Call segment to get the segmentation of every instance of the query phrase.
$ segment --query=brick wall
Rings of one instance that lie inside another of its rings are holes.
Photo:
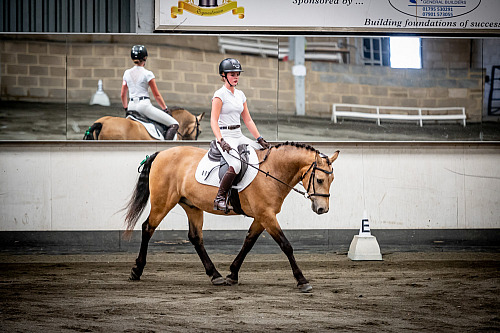
[[[370,105],[411,107],[465,107],[468,121],[476,122],[481,120],[482,100],[482,81],[483,71],[479,69],[454,69],[450,68],[432,69],[394,69],[387,67],[359,66],[321,62],[311,62],[306,64],[307,69],[306,84],[306,113],[311,116],[330,117],[333,103],[346,103]],[[290,63],[280,63],[279,112],[285,113],[293,106],[294,86]]]
[[[129,57],[131,45],[143,42],[148,47],[149,57],[146,67],[155,73],[157,84],[167,104],[187,107],[206,107],[209,111],[212,94],[222,83],[217,73],[218,64],[226,55],[218,54],[216,37],[191,38],[179,37],[172,43],[161,43],[163,38],[155,36],[137,37],[113,36],[98,40],[91,36],[75,42],[68,42],[62,37],[58,40],[1,40],[1,99],[44,102],[88,103],[96,90],[98,80],[102,78],[104,89],[112,103],[120,104],[120,91],[123,71],[133,65]],[[330,118],[332,103],[355,103],[373,105],[438,107],[465,106],[469,121],[480,121],[482,100],[482,71],[449,67],[412,70],[347,65],[324,62],[307,62],[306,93],[306,115]],[[295,110],[294,80],[291,71],[292,64],[258,56],[235,55],[241,62],[245,71],[239,86],[249,98],[250,109],[254,112],[293,114]],[[183,47],[173,46],[182,41]],[[168,36],[168,42],[174,37]]]
[[[1,99],[43,102],[63,102],[74,103],[88,103],[96,90],[99,78],[103,81],[104,90],[113,103],[120,103],[120,90],[124,70],[133,66],[130,56],[130,48],[133,43],[122,44],[104,43],[79,43],[23,41],[2,40],[0,44],[1,48]],[[177,47],[146,43],[149,55],[146,68],[154,72],[159,89],[168,105],[205,107],[210,108],[211,98],[214,92],[223,85],[217,72],[219,62],[226,56],[216,52],[204,51],[191,47]],[[245,93],[253,107],[260,112],[272,112],[276,111],[278,66],[276,59],[237,55],[238,59],[242,62],[245,72],[240,87]]]

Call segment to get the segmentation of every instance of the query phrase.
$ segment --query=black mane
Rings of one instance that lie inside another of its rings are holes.
[[[327,156],[323,154],[319,151],[310,145],[304,144],[305,143],[292,142],[286,141],[286,142],[278,144],[275,146],[273,146],[277,149],[283,146],[291,146],[299,148],[302,148],[320,154],[320,156],[321,156],[327,160],[328,165],[330,165],[331,164],[329,159],[328,156]]]

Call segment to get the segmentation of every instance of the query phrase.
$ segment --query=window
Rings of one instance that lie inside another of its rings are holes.
[[[390,66],[393,68],[413,68],[418,69],[422,68],[421,55],[420,38],[416,37],[390,37]]]

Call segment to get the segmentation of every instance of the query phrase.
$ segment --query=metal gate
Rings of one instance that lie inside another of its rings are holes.
[[[27,32],[66,33],[124,33],[135,32],[135,0],[2,0],[0,4],[0,32]]]

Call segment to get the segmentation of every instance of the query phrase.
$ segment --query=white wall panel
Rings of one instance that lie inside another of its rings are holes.
[[[339,148],[342,152],[334,164],[335,180],[331,188],[330,213],[319,216],[312,212],[310,202],[293,191],[287,198],[278,217],[283,229],[347,229],[358,228],[365,208],[369,216],[372,229],[445,229],[500,228],[500,144],[437,143],[316,143],[314,147],[329,155]],[[170,146],[166,143],[100,143],[87,144],[78,142],[8,143],[0,143],[0,231],[123,230],[124,207],[137,181],[137,167],[146,155]],[[247,229],[251,223],[251,218],[218,216],[205,213],[205,230],[232,230]],[[184,211],[177,205],[160,225],[159,230],[187,230],[187,220]],[[149,205],[135,228],[139,229],[149,210]],[[198,146],[207,147],[203,142]]]

